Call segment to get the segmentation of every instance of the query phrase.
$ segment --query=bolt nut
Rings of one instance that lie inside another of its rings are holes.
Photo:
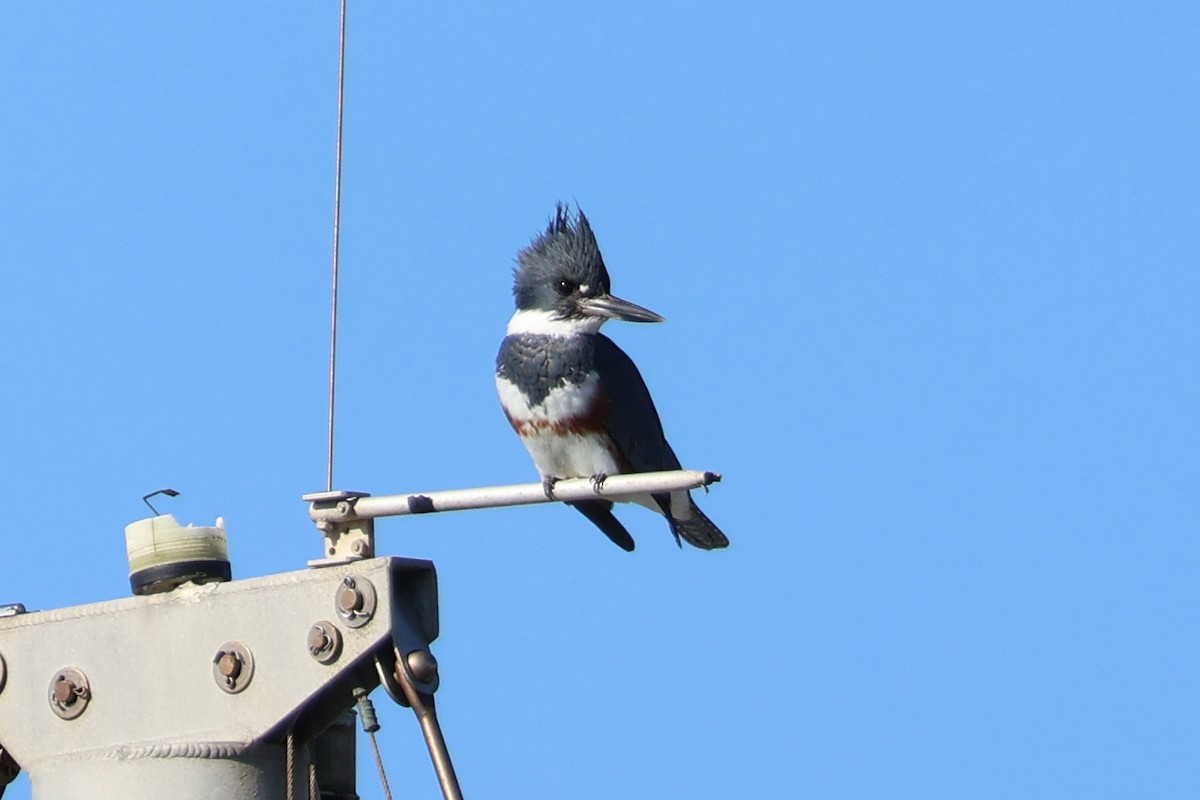
[[[58,671],[51,680],[48,692],[48,700],[52,711],[61,718],[67,720],[75,719],[82,714],[87,707],[91,696],[87,676],[76,667],[67,667]]]

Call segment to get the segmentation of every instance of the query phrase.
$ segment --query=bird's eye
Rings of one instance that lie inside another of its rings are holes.
[[[560,280],[556,285],[556,289],[559,294],[563,296],[569,295],[576,290],[577,286],[572,282],[568,280]]]

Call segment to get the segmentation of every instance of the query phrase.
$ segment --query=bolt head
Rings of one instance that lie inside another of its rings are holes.
[[[307,648],[310,655],[319,662],[323,664],[332,664],[340,657],[342,646],[341,634],[338,628],[331,622],[327,620],[316,621],[310,628],[307,637]]]
[[[352,586],[343,586],[338,595],[338,606],[340,611],[346,614],[357,612],[363,609],[364,597],[360,591]]]
[[[65,667],[53,673],[46,697],[52,712],[62,720],[72,720],[78,718],[88,707],[90,696],[89,682],[85,674],[76,667]]]
[[[316,654],[326,650],[331,646],[332,641],[325,629],[320,625],[315,625],[309,630],[307,641],[308,647],[311,652]]]
[[[231,652],[225,652],[220,657],[217,664],[219,673],[226,678],[235,679],[241,673],[242,665],[240,660],[236,654]]]
[[[72,705],[78,698],[78,688],[74,682],[64,676],[60,676],[55,684],[54,691],[54,698],[56,702],[63,706]]]

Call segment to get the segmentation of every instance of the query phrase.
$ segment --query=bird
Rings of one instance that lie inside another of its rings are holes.
[[[598,492],[609,475],[681,469],[680,462],[666,439],[657,409],[635,362],[610,339],[598,331],[608,319],[644,323],[665,322],[657,313],[611,294],[610,279],[590,223],[579,206],[573,216],[570,207],[559,202],[544,231],[517,254],[513,287],[515,309],[496,357],[496,386],[504,413],[532,457],[547,497],[554,500],[553,485],[561,479],[590,478]],[[664,516],[679,547],[684,542],[704,550],[724,548],[730,543],[724,533],[700,510],[686,489],[629,498]],[[623,550],[634,551],[634,539],[613,513],[613,501],[600,498],[568,502]]]

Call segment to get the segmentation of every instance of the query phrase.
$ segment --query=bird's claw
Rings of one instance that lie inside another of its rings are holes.
[[[552,500],[556,500],[554,492],[554,487],[559,479],[555,477],[548,476],[543,478],[542,487],[544,493],[547,499]]]
[[[591,480],[593,492],[598,495],[602,493],[603,486],[608,476],[605,472],[600,472],[591,476]]]

